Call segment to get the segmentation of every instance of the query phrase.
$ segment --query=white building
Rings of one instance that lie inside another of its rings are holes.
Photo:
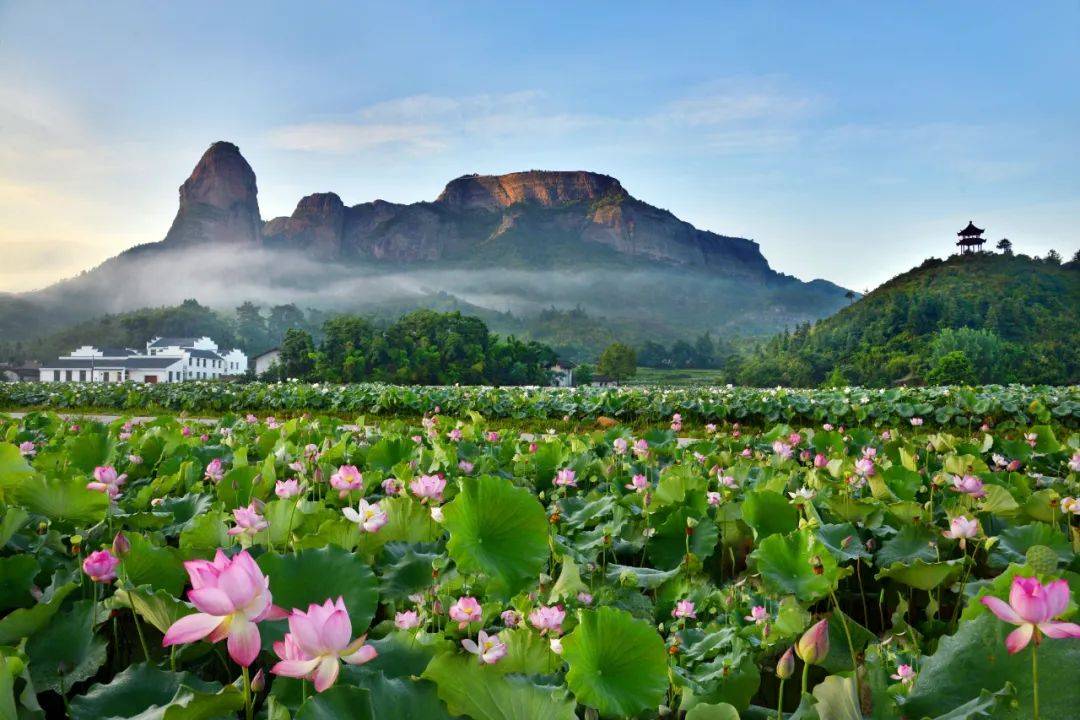
[[[573,371],[576,366],[573,362],[559,360],[549,370],[552,380],[552,386],[557,387],[573,387]]]
[[[270,370],[274,365],[279,364],[281,352],[279,348],[273,348],[253,357],[254,369],[255,377],[260,377]]]
[[[207,337],[197,338],[163,338],[157,337],[147,343],[145,353],[129,348],[99,348],[95,346],[82,346],[68,355],[43,364],[39,371],[41,382],[179,382],[187,380],[210,380],[243,374],[247,367],[247,357],[243,352],[235,349],[223,354],[219,353],[217,344]]]

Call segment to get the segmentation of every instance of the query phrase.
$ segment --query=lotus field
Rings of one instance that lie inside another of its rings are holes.
[[[684,429],[679,407],[651,428],[615,426],[586,432],[527,435],[491,427],[476,413],[350,424],[331,417],[261,418],[231,414],[209,423],[166,416],[143,422],[66,419],[46,411],[0,420],[0,717],[320,720],[326,718],[541,720],[631,718],[855,720],[1080,717],[1080,438],[1075,429],[1075,390],[1033,397],[1001,388],[1010,412],[964,410],[959,425],[914,415],[925,399],[903,393],[844,407],[894,407],[855,426],[832,419],[741,427],[731,420]],[[653,412],[680,397],[654,395]]]
[[[575,419],[608,416],[629,423],[666,423],[672,414],[680,413],[688,423],[739,422],[763,426],[781,422],[812,425],[825,423],[872,426],[905,423],[918,416],[930,426],[978,427],[982,422],[1032,424],[1080,424],[1080,386],[1010,386],[814,389],[726,387],[661,388],[404,386],[370,383],[341,385],[292,382],[274,383],[230,383],[195,381],[180,383],[0,383],[0,408],[92,409],[144,413],[149,409],[200,413],[247,412],[285,413],[320,412],[351,415],[421,416],[435,408],[462,416],[475,412],[489,419],[508,418],[516,420]]]

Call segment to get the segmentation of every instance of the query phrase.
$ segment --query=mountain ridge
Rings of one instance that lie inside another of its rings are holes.
[[[336,192],[325,191],[302,196],[291,215],[262,219],[255,172],[234,142],[213,142],[178,190],[178,210],[163,240],[137,245],[77,276],[33,292],[0,299],[0,325],[17,338],[39,335],[94,316],[179,303],[191,297],[215,307],[232,307],[246,300],[357,312],[391,306],[422,306],[439,292],[492,311],[531,315],[550,307],[587,309],[592,316],[669,329],[673,337],[702,331],[758,336],[828,315],[845,304],[845,290],[826,280],[804,281],[772,270],[756,241],[701,230],[666,211],[633,197],[615,177],[587,171],[532,170],[501,175],[468,174],[450,180],[436,199],[403,204],[377,200],[347,205]]]

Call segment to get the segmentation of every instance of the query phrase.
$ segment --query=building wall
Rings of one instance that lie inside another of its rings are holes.
[[[255,360],[255,369],[254,369],[256,376],[261,375],[269,370],[272,365],[279,362],[280,356],[280,351],[273,351],[257,357]]]

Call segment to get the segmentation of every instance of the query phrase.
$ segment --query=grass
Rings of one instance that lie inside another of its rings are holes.
[[[635,376],[621,384],[629,386],[665,386],[676,387],[724,385],[727,381],[723,371],[712,369],[667,369],[639,367]]]

